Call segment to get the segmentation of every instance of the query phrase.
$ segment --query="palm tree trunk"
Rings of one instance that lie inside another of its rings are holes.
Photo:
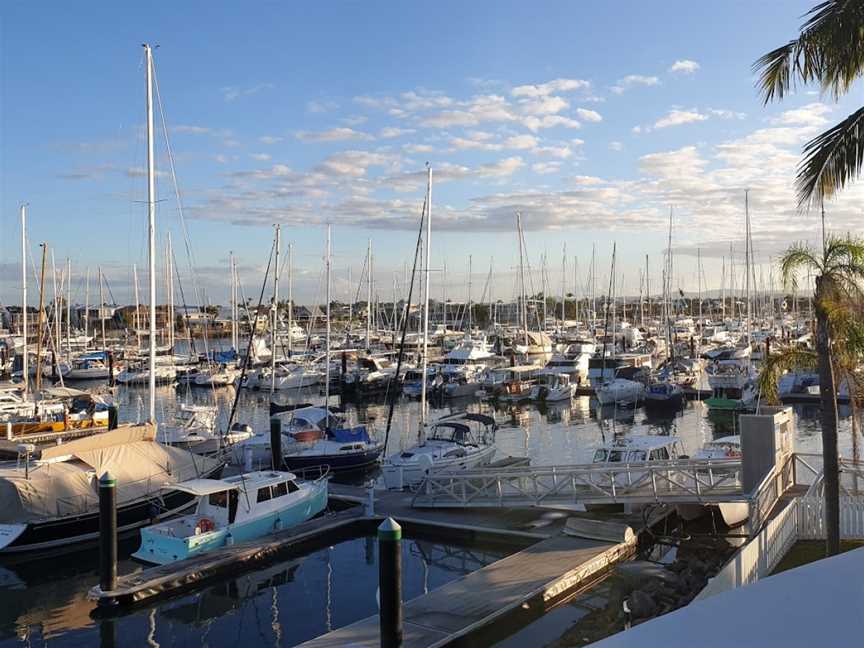
[[[835,384],[828,324],[828,316],[821,304],[821,285],[822,277],[816,277],[816,348],[818,356],[818,367],[820,388],[823,460],[826,542],[827,556],[839,554],[840,544],[839,513],[839,473],[837,423],[838,419]]]

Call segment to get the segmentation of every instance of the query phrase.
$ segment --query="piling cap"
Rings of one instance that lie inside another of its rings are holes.
[[[111,476],[110,472],[106,471],[99,479],[99,487],[116,487],[116,480]]]
[[[402,532],[401,526],[391,517],[388,517],[380,524],[377,531],[378,539],[381,540],[397,541],[401,540]]]

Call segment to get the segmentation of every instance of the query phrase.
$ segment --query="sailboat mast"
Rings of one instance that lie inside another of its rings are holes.
[[[561,332],[564,328],[565,314],[566,279],[567,272],[566,267],[567,254],[566,247],[566,241],[563,245],[562,264],[561,301]]]
[[[472,303],[472,255],[469,255],[468,264],[468,290],[467,301],[468,313],[467,311],[468,319],[468,327],[467,331],[469,335],[473,328]]]
[[[288,336],[288,354],[290,358],[293,353],[293,243],[289,242],[288,249]]]
[[[432,189],[432,171],[431,166],[427,165],[426,222],[426,227],[424,261],[424,272],[425,276],[423,298],[423,339],[422,343],[421,380],[420,427],[419,433],[422,437],[426,418],[427,398],[426,400],[427,377],[428,322],[429,310],[429,282],[431,235],[431,211]]]
[[[326,411],[329,406],[330,387],[331,333],[331,226],[328,222],[327,229],[325,257],[326,279],[326,287],[325,291],[326,301],[325,309],[326,313],[325,358],[325,401],[324,406]]]
[[[21,228],[21,258],[22,280],[22,326],[23,348],[23,367],[24,393],[26,398],[29,391],[29,363],[28,340],[27,286],[27,276],[26,263],[27,259],[26,246],[26,205],[22,204],[20,208]]]
[[[274,275],[273,302],[272,312],[271,331],[271,380],[270,391],[271,395],[275,392],[276,370],[277,333],[278,317],[278,296],[279,274],[279,261],[280,241],[281,225],[275,224],[275,242]]]
[[[519,244],[520,268],[520,294],[521,300],[520,316],[524,339],[524,344],[528,346],[527,310],[525,288],[524,260],[523,247],[524,242],[522,234],[521,213],[516,211],[517,223],[517,233]]]
[[[751,345],[751,302],[750,267],[751,263],[750,234],[749,199],[749,189],[745,189],[745,273],[746,277],[745,286],[746,310],[746,336],[748,347]]]
[[[52,344],[55,352],[59,352],[61,345],[60,314],[60,294],[57,283],[57,272],[54,251],[52,247],[51,252],[52,274],[52,279],[54,302],[53,306],[54,326],[54,340]],[[61,292],[62,290],[62,278],[61,280]]]
[[[169,334],[169,348],[173,351],[175,342],[174,301],[174,288],[173,275],[174,271],[173,258],[173,250],[170,230],[167,234],[167,263],[168,279],[167,286],[169,301],[169,305],[167,323]]]
[[[371,239],[368,239],[367,244],[366,275],[367,273],[367,303],[366,334],[366,346],[367,352],[371,347],[371,343],[372,301],[371,270],[371,262],[372,248]]]
[[[230,292],[231,312],[231,340],[232,348],[236,351],[238,347],[237,332],[237,314],[236,291],[236,281],[234,263],[233,250],[229,254],[230,283],[231,282]]]
[[[155,220],[156,200],[154,142],[153,87],[153,67],[152,50],[149,45],[145,43],[146,71],[146,123],[147,145],[147,190],[148,212],[148,252],[149,296],[149,369],[148,374],[149,400],[148,419],[150,423],[156,425],[156,403],[155,399],[156,387],[156,246]]]
[[[66,305],[67,335],[66,340],[67,358],[71,358],[71,336],[72,332],[71,325],[71,298],[72,294],[71,285],[71,259],[67,257],[67,269],[66,273],[67,279],[67,294]]]
[[[103,309],[105,303],[104,294],[104,290],[103,275],[101,270],[101,266],[98,266],[100,296],[99,313],[99,317],[101,325],[102,347],[103,352],[107,350],[106,339],[105,319]],[[151,315],[151,320],[152,319],[152,312]]]
[[[89,342],[88,338],[89,334],[89,318],[90,296],[90,272],[89,267],[86,268],[85,289],[84,333],[84,346],[85,350],[89,346]]]
[[[137,340],[137,346],[136,351],[140,352],[141,346],[141,321],[140,302],[139,287],[137,269],[137,264],[133,264],[134,298],[135,296],[135,329]]]

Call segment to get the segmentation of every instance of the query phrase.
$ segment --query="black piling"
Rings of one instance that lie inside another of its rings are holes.
[[[107,356],[109,372],[108,383],[111,388],[115,385],[114,366],[114,360],[112,351],[108,351]]]
[[[118,646],[117,637],[117,621],[113,618],[106,618],[99,621],[100,630],[99,634],[100,638],[100,648],[115,648]]]
[[[100,587],[103,592],[112,591],[116,588],[118,551],[117,546],[116,482],[107,471],[99,480],[99,523],[100,571]]]
[[[379,527],[377,532],[379,549],[380,639],[382,648],[394,648],[402,645],[403,631],[401,583],[401,526],[389,517]]]
[[[119,419],[118,412],[118,408],[115,404],[108,407],[108,430],[113,430],[117,428]]]
[[[58,371],[56,353],[55,351],[51,351],[51,376],[53,381],[56,382],[58,379]]]
[[[272,470],[281,470],[283,462],[282,447],[282,426],[281,419],[273,416],[270,420],[270,436],[271,458]]]

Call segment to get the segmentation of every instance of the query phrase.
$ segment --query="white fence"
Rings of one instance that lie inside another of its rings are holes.
[[[712,578],[696,598],[700,600],[754,582],[769,575],[790,549],[799,540],[825,539],[824,520],[824,499],[812,497],[798,497],[789,503],[782,512],[768,522],[762,531],[741,548],[730,562]],[[864,497],[840,497],[840,531],[842,539],[864,539]]]

